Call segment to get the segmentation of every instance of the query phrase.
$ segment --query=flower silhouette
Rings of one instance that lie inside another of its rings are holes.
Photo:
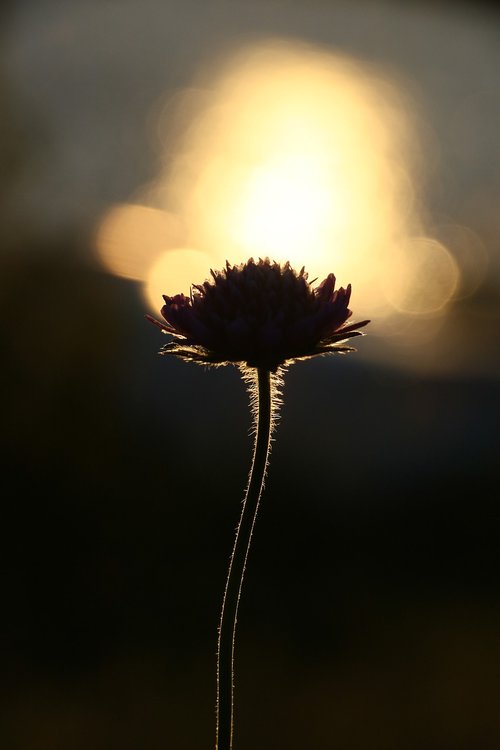
[[[179,294],[172,297],[164,296],[165,304],[160,311],[166,323],[147,316],[149,320],[175,338],[161,349],[161,354],[172,354],[183,359],[209,365],[234,364],[276,372],[279,368],[292,362],[330,353],[344,353],[354,350],[342,344],[347,340],[363,334],[358,329],[366,325],[368,321],[345,325],[352,314],[348,307],[352,287],[335,289],[335,276],[331,273],[314,289],[303,267],[298,274],[288,263],[280,264],[267,259],[251,260],[235,267],[227,262],[223,271],[211,272],[212,279],[193,287],[189,297]]]
[[[294,361],[325,354],[354,351],[343,342],[363,334],[358,330],[370,321],[348,324],[351,287],[335,289],[335,276],[331,273],[315,289],[303,267],[298,274],[288,263],[282,264],[265,259],[251,260],[235,267],[227,262],[223,271],[211,272],[212,279],[192,287],[190,295],[165,296],[161,312],[165,323],[148,316],[149,320],[174,338],[160,352],[207,365],[235,364],[239,366],[250,393],[250,404],[253,412],[255,441],[251,467],[225,586],[218,635],[217,659],[216,750],[232,750],[234,723],[234,661],[237,615],[246,564],[268,464],[272,433],[280,403],[283,368]]]

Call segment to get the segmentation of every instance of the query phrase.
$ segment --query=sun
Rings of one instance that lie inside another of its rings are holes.
[[[324,278],[333,270],[341,286],[353,282],[356,309],[362,317],[376,318],[378,325],[391,318],[442,314],[461,283],[459,266],[445,245],[428,236],[419,214],[418,185],[422,165],[415,160],[417,137],[408,103],[395,83],[360,62],[297,41],[267,40],[244,48],[176,97],[177,116],[172,118],[172,105],[164,121],[178,124],[168,135],[170,156],[157,180],[145,190],[142,206],[131,204],[112,209],[104,218],[97,236],[102,260],[113,272],[143,281],[147,306],[157,310],[161,293],[189,292],[189,285],[207,279],[209,270],[264,257],[308,270],[310,278]]]

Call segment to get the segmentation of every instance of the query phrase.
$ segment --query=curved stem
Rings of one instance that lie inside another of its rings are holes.
[[[256,416],[256,435],[251,470],[229,568],[223,600],[219,630],[217,661],[217,705],[216,750],[231,750],[233,735],[233,706],[235,634],[238,608],[247,559],[264,480],[268,460],[272,422],[272,404],[271,375],[269,371],[258,368],[257,373],[257,392],[254,396],[257,409]]]

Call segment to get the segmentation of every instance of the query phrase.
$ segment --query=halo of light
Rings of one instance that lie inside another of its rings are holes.
[[[218,67],[207,68],[185,91],[179,91],[151,116],[157,120],[156,137],[167,153],[162,174],[144,190],[141,200],[157,208],[133,205],[114,207],[102,220],[96,238],[102,263],[114,273],[143,281],[146,305],[157,313],[162,294],[189,293],[190,285],[205,280],[210,267],[221,269],[227,259],[234,264],[259,256],[306,267],[311,279],[334,272],[340,285],[353,284],[353,308],[358,316],[376,319],[372,332],[403,331],[408,341],[431,337],[451,300],[473,293],[484,276],[486,252],[470,229],[453,225],[437,227],[435,240],[424,226],[418,198],[424,174],[422,154],[432,163],[432,144],[418,139],[412,103],[386,73],[324,49],[292,40],[262,40],[225,59]]]
[[[182,104],[182,96],[175,94],[180,113],[187,108],[190,121],[174,120],[179,137],[176,154],[158,183],[158,195],[184,217],[187,246],[206,248],[219,268],[227,258],[234,264],[260,255],[306,267],[312,277],[324,277],[333,270],[342,285],[353,281],[360,314],[392,315],[393,309],[380,289],[380,280],[404,236],[421,231],[415,200],[415,134],[406,101],[395,85],[352,60],[307,44],[271,39],[242,50],[215,72],[186,92],[189,107]],[[196,90],[201,92],[196,110]]]

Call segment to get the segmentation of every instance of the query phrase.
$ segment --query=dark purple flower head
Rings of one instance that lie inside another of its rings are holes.
[[[163,348],[161,354],[173,354],[184,359],[204,364],[218,365],[231,363],[273,371],[290,362],[328,353],[354,351],[341,343],[362,333],[356,330],[370,321],[346,325],[351,313],[348,307],[352,286],[335,290],[335,277],[332,273],[314,289],[304,268],[297,274],[288,263],[281,265],[266,258],[257,262],[252,259],[239,266],[227,265],[220,273],[211,271],[212,279],[200,285],[193,285],[190,297],[179,294],[172,297],[164,296],[165,305],[161,309],[165,324],[148,316],[149,320],[175,338]]]

